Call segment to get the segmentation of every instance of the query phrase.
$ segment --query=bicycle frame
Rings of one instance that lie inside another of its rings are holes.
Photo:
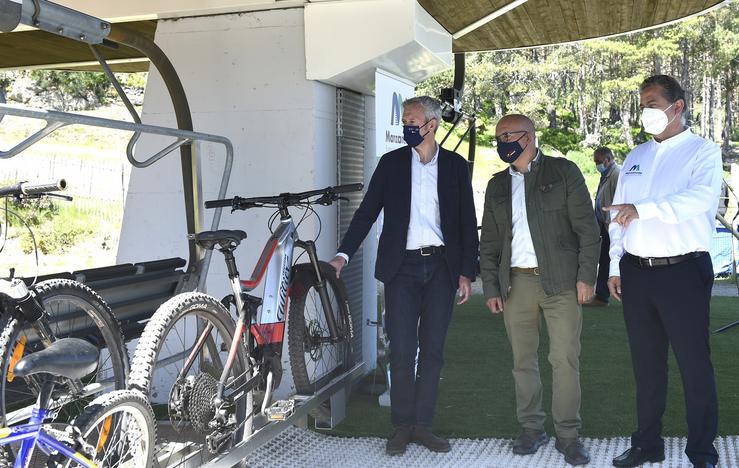
[[[271,349],[273,353],[281,354],[290,293],[290,283],[292,278],[294,247],[300,247],[307,252],[317,280],[317,287],[327,322],[332,341],[339,341],[339,331],[335,322],[331,303],[325,288],[325,283],[321,275],[315,245],[312,241],[302,241],[298,238],[297,229],[287,208],[280,210],[281,215],[280,224],[267,241],[249,280],[240,280],[233,256],[225,258],[229,269],[229,277],[235,305],[239,315],[226,363],[219,380],[216,401],[222,403],[226,384],[243,336],[248,325],[249,330],[258,346]],[[177,378],[184,378],[206,341],[212,329],[210,323],[202,332]],[[261,309],[257,311],[254,302],[245,303],[246,292],[255,289],[263,279],[265,280],[264,296],[261,302]],[[260,381],[261,375],[252,375],[233,393],[241,396],[255,388]]]
[[[48,413],[47,410],[40,408],[34,408],[33,415],[29,423],[19,426],[0,428],[0,446],[6,445],[21,441],[21,447],[14,464],[14,468],[22,468],[26,466],[30,460],[34,448],[40,448],[44,453],[59,452],[67,458],[87,468],[95,468],[98,466],[82,454],[70,448],[66,445],[45,432],[42,426],[44,420]]]

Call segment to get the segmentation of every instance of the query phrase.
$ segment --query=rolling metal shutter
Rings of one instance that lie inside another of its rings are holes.
[[[338,159],[337,170],[337,179],[339,184],[364,183],[365,131],[366,127],[365,116],[365,100],[362,94],[343,89],[337,89],[337,155]],[[348,291],[350,310],[352,314],[354,334],[353,349],[356,363],[362,359],[363,301],[363,253],[364,247],[360,246],[343,272],[342,277]],[[343,195],[351,201],[343,201],[338,206],[338,238],[340,242],[348,228],[354,213],[359,206],[363,196],[362,191]]]

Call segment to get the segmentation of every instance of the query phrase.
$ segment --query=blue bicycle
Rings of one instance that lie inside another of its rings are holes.
[[[95,371],[99,362],[99,352],[97,347],[86,341],[75,338],[65,338],[54,342],[47,348],[23,357],[15,366],[13,371],[16,376],[25,377],[35,375],[40,384],[38,399],[28,423],[0,429],[0,446],[11,446],[12,452],[17,454],[13,463],[0,457],[0,466],[23,468],[41,463],[48,467],[119,467],[142,468],[151,466],[155,441],[155,421],[152,409],[144,395],[137,391],[119,390],[99,396],[89,404],[71,423],[46,422],[55,419],[49,405],[55,386],[68,380],[83,379]]]

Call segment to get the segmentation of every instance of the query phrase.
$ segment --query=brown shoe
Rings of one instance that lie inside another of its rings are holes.
[[[600,298],[594,297],[594,298],[587,302],[583,303],[584,308],[585,307],[604,307],[608,306],[608,302],[604,301]]]
[[[412,426],[396,426],[393,432],[386,443],[386,453],[389,455],[400,455],[404,453],[408,444],[411,440],[412,432]]]
[[[411,441],[424,446],[428,449],[434,452],[449,452],[451,448],[448,440],[433,434],[429,427],[423,426],[415,426],[412,433]]]

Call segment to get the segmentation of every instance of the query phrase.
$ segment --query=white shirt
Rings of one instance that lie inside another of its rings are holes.
[[[407,235],[406,250],[414,250],[427,246],[437,246],[444,245],[443,235],[441,231],[438,189],[438,163],[439,147],[437,143],[434,157],[427,163],[422,163],[420,155],[415,148],[411,148],[412,153],[411,162],[411,200],[410,217]]]
[[[720,149],[718,145],[694,134],[688,129],[659,143],[653,139],[636,147],[628,154],[621,171],[613,201],[614,204],[634,204],[640,218],[632,221],[626,229],[614,222],[609,225],[610,245],[610,276],[620,276],[619,262],[625,251],[638,257],[672,257],[698,251],[708,251],[715,227],[715,215],[722,182],[722,166]]]
[[[511,267],[528,268],[534,268],[538,266],[538,263],[531,236],[527,216],[525,193],[525,183],[524,174],[517,171],[512,166],[508,169],[511,177],[512,213],[512,230],[513,236],[512,240]],[[529,163],[528,170],[531,171],[531,163]],[[538,153],[535,160],[539,158]]]
[[[432,160],[425,164],[421,162],[420,156],[415,148],[411,148],[411,200],[410,217],[407,235],[406,250],[416,250],[422,247],[444,245],[443,235],[441,231],[440,220],[440,213],[438,193],[438,164],[439,146],[437,143],[436,151]],[[339,251],[336,255],[342,257],[348,264],[349,256]]]

